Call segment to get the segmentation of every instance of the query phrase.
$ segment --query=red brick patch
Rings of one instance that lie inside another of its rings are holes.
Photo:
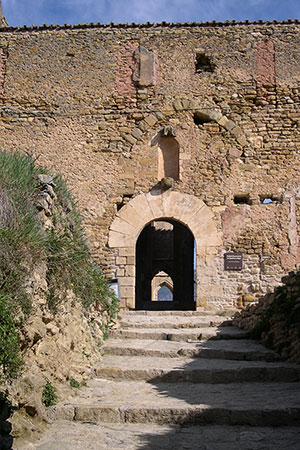
[[[136,98],[136,88],[133,79],[133,75],[137,68],[137,62],[134,55],[135,50],[138,48],[138,44],[134,43],[127,43],[126,46],[120,47],[118,54],[118,72],[116,76],[116,90],[118,95],[123,96],[124,100],[124,103],[129,103],[133,102]]]
[[[257,42],[255,46],[256,50],[256,64],[257,68],[256,77],[258,83],[262,85],[270,84],[275,85],[275,50],[273,41],[269,40],[265,40],[263,41]]]

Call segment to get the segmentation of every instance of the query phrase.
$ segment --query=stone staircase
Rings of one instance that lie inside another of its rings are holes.
[[[246,332],[231,326],[230,318],[203,312],[178,311],[174,312],[124,312],[121,327],[111,333],[111,337],[103,347],[103,358],[94,369],[95,377],[71,402],[56,406],[48,412],[54,423],[36,446],[27,447],[40,450],[119,449],[165,449],[230,450],[245,449],[300,450],[300,365],[279,362],[275,353],[248,339]]]

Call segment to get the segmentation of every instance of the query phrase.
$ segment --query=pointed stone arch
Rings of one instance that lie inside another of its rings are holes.
[[[152,300],[158,301],[158,294],[159,290],[163,287],[167,287],[172,294],[173,294],[173,281],[170,275],[164,271],[160,271],[154,275],[151,282],[152,298]]]
[[[133,199],[122,208],[118,212],[110,227],[108,244],[110,248],[120,249],[123,256],[121,263],[126,266],[125,275],[120,277],[121,299],[121,307],[135,309],[135,246],[140,233],[147,224],[156,219],[173,219],[185,225],[192,233],[195,239],[196,251],[197,281],[197,288],[196,293],[198,306],[204,305],[210,301],[211,294],[221,290],[212,285],[212,280],[216,271],[214,265],[213,258],[208,256],[214,255],[218,247],[222,245],[222,233],[218,231],[214,219],[214,215],[210,208],[201,200],[191,195],[169,190],[163,192],[159,189],[155,189],[147,193],[139,195]],[[118,257],[115,263],[118,267]]]

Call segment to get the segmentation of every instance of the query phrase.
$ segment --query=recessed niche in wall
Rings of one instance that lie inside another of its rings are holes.
[[[213,72],[215,68],[215,65],[207,54],[203,52],[198,52],[200,53],[196,53],[195,62],[195,71],[196,73],[209,72]]]
[[[267,195],[261,195],[260,198],[260,202],[263,204],[280,203],[282,202],[282,200],[281,196]]]
[[[169,136],[159,138],[158,147],[158,179],[159,181],[165,178],[172,178],[175,180],[179,180],[179,145],[177,141],[173,136]]]
[[[234,204],[251,204],[250,198],[249,194],[239,194],[234,196]]]
[[[212,122],[212,119],[208,116],[210,115],[206,114],[202,111],[196,111],[194,114],[194,123],[197,125],[202,125],[206,123]]]

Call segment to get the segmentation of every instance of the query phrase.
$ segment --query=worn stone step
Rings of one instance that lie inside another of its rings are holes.
[[[38,442],[18,447],[16,450],[81,450],[85,449],[92,450],[118,450],[122,449],[131,450],[172,450],[176,449],[193,450],[239,450],[243,449],[268,450],[299,450],[300,434],[300,427],[259,427],[255,428],[247,426],[192,426],[144,424],[141,428],[140,424],[118,423],[98,424],[63,421],[59,421],[50,426],[44,435],[40,436]]]
[[[257,381],[269,382],[273,381],[280,382],[285,382],[300,381],[300,366],[295,364],[283,363],[279,362],[275,363],[246,361],[214,360],[196,358],[169,358],[149,357],[127,356],[107,356],[94,367],[94,371],[97,377],[120,381],[121,380],[154,381],[172,383],[186,382],[195,383],[210,383],[259,382]]]
[[[169,358],[175,358],[179,356],[207,358],[212,359],[224,359],[254,361],[276,361],[279,357],[275,352],[267,349],[263,346],[251,340],[212,340],[194,343],[192,342],[157,340],[113,339],[109,339],[101,349],[102,355],[129,356],[151,356]]]
[[[188,310],[181,310],[167,311],[169,310],[161,311],[139,310],[130,310],[128,311],[121,311],[120,315],[122,317],[145,316],[176,316],[183,317],[181,316],[190,317],[204,317],[214,315],[224,319],[229,318],[237,311],[227,311],[205,310],[194,311]]]
[[[177,329],[169,328],[171,329],[157,328],[146,329],[134,328],[123,328],[112,330],[110,336],[115,339],[117,338],[122,339],[145,339],[158,340],[181,341],[193,341],[197,342],[209,339],[219,340],[220,339],[245,339],[249,334],[245,331],[232,326],[233,327],[211,327],[203,328],[181,329]]]
[[[205,317],[198,316],[194,317],[180,316],[153,316],[143,315],[141,316],[126,316],[122,319],[121,324],[121,328],[127,328],[131,327],[136,328],[167,328],[171,329],[192,328],[203,328],[207,327],[228,326],[232,326],[232,321],[227,319],[227,320],[219,316],[203,316]]]
[[[150,383],[139,381],[123,381],[119,382],[102,379],[95,379],[90,382],[88,387],[82,389],[81,395],[69,402],[48,409],[49,420],[66,420],[99,423],[145,423],[193,425],[240,425],[263,426],[300,426],[300,407],[299,403],[300,387],[300,382],[286,383],[269,383],[265,382],[255,383],[207,384],[177,383]]]

